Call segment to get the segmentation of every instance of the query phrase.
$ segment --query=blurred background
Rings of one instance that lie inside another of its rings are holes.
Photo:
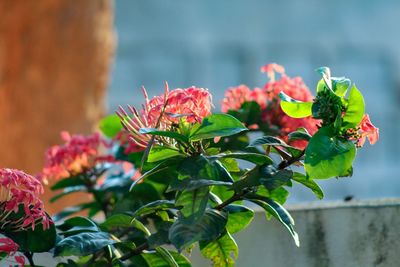
[[[398,29],[400,22],[400,1],[355,0],[323,1],[314,0],[296,1],[235,0],[225,1],[190,1],[186,0],[164,1],[99,0],[85,1],[22,1],[2,0],[0,5],[0,124],[1,166],[21,168],[34,173],[41,169],[45,147],[60,143],[59,130],[68,130],[74,133],[87,133],[94,129],[99,118],[106,113],[113,113],[119,104],[138,105],[144,101],[139,88],[144,85],[151,96],[161,94],[165,79],[172,88],[195,86],[208,88],[214,95],[215,111],[219,111],[223,93],[230,86],[246,84],[250,87],[263,86],[267,77],[258,71],[262,65],[272,62],[284,65],[289,76],[301,76],[313,93],[319,77],[314,70],[321,66],[329,66],[334,76],[346,76],[352,79],[364,94],[371,119],[380,130],[381,138],[375,146],[366,145],[358,156],[353,177],[319,182],[326,193],[326,200],[342,199],[349,196],[359,199],[365,199],[400,196],[399,161],[399,142],[400,36]],[[290,202],[315,200],[310,192],[294,187]]]

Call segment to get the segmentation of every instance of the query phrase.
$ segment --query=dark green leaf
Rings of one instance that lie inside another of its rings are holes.
[[[257,146],[262,145],[277,146],[288,147],[292,147],[290,146],[280,139],[276,137],[270,136],[264,136],[259,138],[258,138],[253,141],[249,144],[249,147]]]
[[[304,175],[300,173],[296,172],[294,172],[292,179],[297,182],[302,184],[307,187],[311,189],[314,194],[320,199],[323,199],[324,195],[323,191],[322,190],[317,183],[310,178],[308,178]]]
[[[82,233],[68,237],[59,242],[55,247],[54,252],[54,256],[82,256],[92,254],[96,252],[109,245],[116,243],[116,241],[110,238],[109,234],[102,232],[93,232],[89,233]]]
[[[52,203],[58,200],[63,197],[68,195],[72,193],[79,192],[87,192],[87,190],[86,186],[71,186],[66,188],[65,188],[62,193],[56,195],[51,198],[50,201]]]
[[[100,228],[107,231],[110,231],[111,229],[119,227],[126,228],[130,227],[132,224],[133,216],[132,216],[125,214],[114,214],[109,217],[101,224],[100,223]]]
[[[116,114],[112,114],[102,119],[99,124],[99,127],[102,132],[106,137],[113,138],[123,129],[120,119]]]
[[[183,249],[198,241],[209,241],[213,240],[219,236],[224,230],[227,222],[227,218],[224,213],[216,210],[208,209],[204,214],[196,223],[192,224],[187,224],[180,219],[176,220],[174,224],[170,227],[169,238],[173,245],[179,250]]]
[[[247,125],[252,125],[258,123],[261,117],[261,110],[260,106],[257,102],[253,101],[249,102],[244,102],[239,110],[229,110],[228,113],[229,114],[233,116],[240,121],[246,124]]]
[[[56,190],[61,189],[68,187],[81,186],[85,185],[85,181],[79,176],[72,176],[74,177],[70,177],[62,179],[56,183],[51,187],[52,190]]]
[[[267,166],[260,169],[262,177],[260,181],[267,189],[271,191],[280,187],[287,184],[293,176],[293,172],[290,170],[285,170],[287,169],[277,171],[272,168],[270,167],[272,166]]]
[[[140,258],[141,256],[145,261],[147,265],[147,266],[143,265],[143,263],[134,266],[143,267],[166,267],[170,266],[165,260],[159,252],[154,251],[152,252],[147,252],[140,254]],[[169,252],[172,256],[178,265],[178,266],[183,267],[191,267],[190,261],[184,256],[183,255],[173,251],[169,251]],[[133,260],[135,262],[137,261],[136,256]]]
[[[248,200],[249,200],[260,206],[273,216],[285,226],[291,234],[294,240],[296,245],[299,246],[299,240],[298,235],[294,230],[294,221],[293,219],[283,206],[282,206],[278,203],[266,197],[261,196],[252,194],[247,195],[249,196]]]
[[[311,136],[308,132],[307,129],[303,128],[300,128],[296,130],[298,131],[292,132],[288,135],[289,139],[289,141],[302,140],[303,140],[310,141],[308,140],[312,137]]]
[[[167,192],[176,191],[176,190],[180,191],[187,190],[185,191],[190,191],[195,190],[202,187],[208,187],[213,185],[218,186],[227,186],[229,187],[234,183],[230,182],[217,181],[211,180],[201,179],[197,179],[187,178],[189,179],[185,179],[181,180],[177,179],[171,183],[170,187],[168,188]]]
[[[235,153],[223,153],[208,157],[209,159],[213,159],[232,158],[239,159],[247,161],[258,165],[271,164],[273,163],[272,159],[265,155],[261,154],[246,152],[237,152]]]
[[[135,217],[147,215],[153,213],[157,211],[164,210],[169,210],[175,208],[175,204],[173,201],[165,200],[159,200],[148,203],[142,206],[133,213],[132,217],[137,218]]]
[[[220,237],[216,240],[209,242],[200,242],[200,246],[201,252],[203,256],[212,260],[214,267],[233,267],[235,264],[235,260],[238,256],[239,250],[237,245],[235,241],[231,235],[227,231],[227,233]]]
[[[196,141],[204,139],[208,139],[216,137],[231,136],[247,130],[247,128],[238,120],[232,116],[227,114],[213,114],[203,119],[201,126],[191,132],[190,139],[192,141]]]
[[[88,202],[90,203],[85,203],[81,204],[71,207],[66,208],[60,212],[53,216],[53,220],[56,221],[58,221],[73,214],[87,209],[94,210],[101,210],[101,209],[100,205],[96,202]]]
[[[179,196],[175,203],[176,207],[182,207],[180,211],[182,215],[189,224],[200,219],[203,215],[205,211],[209,197],[209,187],[202,187],[191,191],[183,191]]]
[[[323,179],[342,176],[348,172],[351,167],[356,154],[356,149],[354,144],[350,140],[335,136],[334,131],[328,127],[323,127],[311,138],[305,152],[305,168],[308,175],[312,178]]]
[[[21,231],[9,232],[3,233],[7,236],[11,238],[14,242],[18,244],[21,251],[28,251],[38,253],[43,252],[47,252],[55,246],[56,240],[56,231],[54,223],[51,223],[49,229],[44,230],[41,222],[35,225],[35,230],[30,229]]]
[[[178,263],[176,262],[174,258],[168,250],[162,247],[158,247],[156,248],[155,248],[158,253],[165,261],[168,265],[168,266],[173,267],[179,267]]]
[[[230,204],[223,209],[228,212],[228,221],[226,227],[228,231],[229,232],[233,234],[238,232],[240,231],[249,225],[254,217],[254,211],[247,207],[242,205],[232,204]]]
[[[68,219],[64,221],[61,225],[57,226],[58,229],[61,230],[63,235],[66,236],[74,235],[78,233],[85,232],[95,232],[100,231],[98,227],[94,222],[87,218],[79,216],[75,217],[73,217]]]
[[[279,96],[281,100],[280,105],[283,111],[289,116],[295,118],[302,118],[306,117],[311,116],[312,112],[311,110],[313,102],[304,102],[296,100],[287,95],[283,92],[280,92]]]

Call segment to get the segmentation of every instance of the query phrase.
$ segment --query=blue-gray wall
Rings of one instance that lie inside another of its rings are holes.
[[[143,99],[139,89],[143,84],[153,96],[163,91],[163,81],[168,80],[171,87],[187,87],[193,85],[208,88],[212,91],[217,110],[224,91],[227,87],[244,83],[250,86],[262,86],[267,78],[259,72],[259,67],[268,62],[276,62],[284,65],[290,76],[301,75],[313,91],[319,77],[313,70],[322,65],[330,66],[335,76],[345,75],[353,80],[365,95],[368,113],[381,132],[381,140],[373,147],[367,145],[359,154],[353,178],[320,182],[326,191],[327,199],[341,198],[351,194],[358,198],[370,198],[400,195],[400,178],[398,174],[400,162],[398,137],[399,131],[400,41],[400,1],[359,0],[355,1],[332,1],[310,0],[303,1],[225,0],[206,0],[200,1],[178,0],[116,0],[116,25],[118,33],[118,51],[108,99],[109,111],[113,112],[118,104],[140,104]],[[291,200],[310,200],[314,197],[305,190],[297,189]]]

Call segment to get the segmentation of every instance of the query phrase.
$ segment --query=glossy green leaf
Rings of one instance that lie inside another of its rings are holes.
[[[227,186],[229,187],[234,183],[230,182],[216,181],[212,180],[202,179],[195,179],[189,178],[187,179],[180,180],[178,179],[176,180],[171,183],[169,188],[168,188],[167,192],[175,191],[175,190],[180,191],[187,190],[185,191],[190,191],[195,190],[199,188],[211,186]]]
[[[64,236],[68,236],[77,234],[83,232],[95,232],[99,231],[99,229],[97,225],[91,220],[87,218],[79,216],[78,216],[67,219],[60,225],[56,227],[61,231]]]
[[[334,131],[329,127],[323,127],[311,138],[305,152],[305,168],[307,173],[310,178],[322,179],[343,176],[351,167],[356,154],[356,148],[353,142],[343,138],[335,136]]]
[[[283,92],[280,92],[279,96],[281,100],[280,105],[283,111],[289,116],[295,118],[302,118],[307,117],[312,115],[312,102],[304,102],[296,100],[287,95]]]
[[[114,214],[110,216],[104,221],[104,222],[100,224],[100,228],[105,231],[109,231],[113,229],[114,228],[119,228],[119,227],[123,228],[127,228],[131,226],[132,224],[133,216],[132,216],[125,214]]]
[[[44,230],[41,222],[36,224],[34,230],[30,229],[21,231],[6,231],[4,234],[12,239],[16,243],[18,244],[21,251],[28,251],[38,253],[43,252],[47,252],[55,246],[56,240],[56,231],[54,223],[51,223],[49,229]]]
[[[257,102],[253,101],[247,102],[246,100],[241,106],[239,110],[229,110],[228,113],[229,114],[233,116],[246,125],[250,125],[255,124],[259,122],[261,117],[261,110],[260,106]]]
[[[289,195],[289,193],[284,187],[280,187],[273,190],[269,190],[264,187],[259,187],[257,191],[257,194],[268,198],[273,200],[277,202],[282,205],[285,203]]]
[[[292,147],[290,146],[280,139],[276,137],[270,136],[263,136],[252,141],[249,145],[249,147],[257,146],[262,145],[277,146],[288,147]]]
[[[142,206],[133,213],[132,217],[144,216],[145,215],[151,214],[157,211],[162,211],[169,210],[175,208],[175,204],[174,201],[166,200],[157,200],[146,204]]]
[[[292,236],[294,240],[296,245],[299,246],[300,244],[298,236],[294,229],[294,221],[290,214],[289,214],[283,206],[276,202],[266,197],[261,196],[252,194],[247,195],[249,196],[248,200],[249,200],[260,206],[273,216],[285,226]]]
[[[302,184],[312,190],[312,191],[319,199],[323,199],[324,195],[324,194],[322,190],[317,183],[310,178],[306,178],[308,177],[298,172],[294,172],[293,175],[292,179],[297,182]]]
[[[180,212],[187,222],[193,222],[199,220],[203,215],[205,211],[209,197],[209,187],[203,187],[190,191],[183,191],[179,196],[175,204],[177,208],[181,207]]]
[[[287,169],[277,171],[271,170],[271,166],[265,166],[267,167],[262,167],[260,170],[262,177],[260,181],[268,190],[273,190],[285,185],[289,182],[293,175],[293,172],[290,170],[285,170]]]
[[[81,186],[85,185],[85,182],[81,176],[74,176],[72,177],[64,178],[58,181],[58,182],[51,186],[51,189],[54,190],[63,189],[69,187],[77,186]]]
[[[148,134],[152,135],[168,137],[184,143],[186,143],[188,142],[188,138],[185,136],[176,132],[170,131],[164,131],[153,128],[142,128],[138,131],[142,134]]]
[[[289,132],[288,138],[289,136],[289,141],[301,140],[310,141],[308,140],[312,137],[307,130],[308,129],[302,128],[300,128],[295,131],[290,133]]]
[[[109,245],[116,243],[116,241],[110,238],[109,234],[102,232],[92,232],[88,233],[82,233],[68,237],[60,241],[55,247],[54,252],[54,256],[82,256],[92,254],[100,250]]]
[[[180,156],[185,156],[178,151],[179,150],[169,148],[167,147],[159,146],[155,146],[151,148],[151,149],[147,159],[147,162],[156,162],[164,160],[170,158]]]
[[[229,232],[233,234],[238,232],[245,228],[250,224],[254,217],[254,211],[246,206],[234,204],[230,204],[223,209],[228,212],[228,221],[226,227],[228,231]]]
[[[123,129],[123,127],[120,121],[120,118],[115,114],[111,114],[102,119],[99,123],[99,128],[101,131],[106,137],[113,138]]]
[[[198,128],[193,130],[190,135],[190,141],[196,141],[204,139],[208,139],[216,137],[221,137],[234,135],[247,130],[247,128],[238,120],[232,116],[227,114],[213,114],[203,119],[202,124]]]
[[[365,106],[364,99],[361,93],[356,87],[354,84],[350,91],[349,95],[347,108],[345,114],[343,118],[343,126],[346,128],[353,128],[359,125],[362,119],[365,112]]]
[[[207,157],[210,159],[214,159],[231,158],[244,160],[258,165],[271,164],[273,163],[272,159],[267,156],[263,154],[252,153],[248,152],[237,152],[233,153],[223,153]]]
[[[180,219],[176,220],[170,229],[169,234],[169,238],[173,245],[179,250],[181,250],[188,247],[192,244],[198,241],[209,240],[213,240],[219,236],[224,230],[227,222],[227,216],[222,212],[212,209],[208,209],[204,214],[199,220],[192,224],[187,224]]]
[[[166,267],[171,266],[161,254],[157,251],[151,251],[140,254],[140,256],[136,256],[132,259],[135,264],[137,261],[137,257],[139,257],[143,258],[144,262],[145,263],[141,262],[137,265],[133,265],[135,266],[146,267]],[[168,251],[171,256],[172,256],[179,267],[191,267],[190,261],[183,255],[173,251]],[[148,264],[146,265],[143,264]]]
[[[159,247],[155,248],[159,255],[164,259],[168,266],[173,267],[179,267],[178,263],[176,261],[169,251],[166,249],[162,247]]]
[[[232,267],[235,265],[235,261],[238,256],[239,250],[237,245],[235,241],[232,236],[228,233],[227,233],[215,240],[210,242],[200,242],[200,246],[201,252],[203,256],[212,260],[214,267]]]

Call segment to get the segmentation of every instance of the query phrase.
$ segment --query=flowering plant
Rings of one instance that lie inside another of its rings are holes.
[[[285,74],[283,67],[276,64],[268,64],[261,69],[268,74],[269,80],[262,88],[249,89],[245,84],[228,89],[222,102],[222,113],[212,113],[212,97],[208,90],[195,87],[170,90],[167,83],[162,95],[149,99],[144,88],[145,102],[141,109],[120,107],[116,114],[104,118],[100,123],[101,133],[88,136],[61,134],[66,144],[50,148],[46,154],[46,166],[36,179],[20,172],[5,169],[0,174],[4,179],[1,183],[0,198],[2,210],[0,230],[9,238],[0,240],[0,250],[12,255],[19,249],[23,252],[33,267],[32,252],[39,252],[30,246],[21,247],[25,240],[18,237],[18,231],[31,231],[24,238],[52,229],[46,248],[56,256],[74,256],[62,259],[58,266],[191,266],[187,256],[196,244],[203,255],[211,260],[214,266],[233,266],[238,255],[238,248],[233,235],[250,225],[255,212],[246,203],[253,203],[265,210],[267,218],[275,217],[288,231],[296,245],[300,244],[292,218],[283,206],[293,183],[299,183],[311,189],[318,198],[323,198],[323,192],[315,180],[353,175],[352,165],[357,151],[368,137],[371,144],[377,142],[379,133],[365,113],[365,106],[362,94],[349,79],[332,77],[328,68],[319,68],[322,78],[318,83],[315,98],[299,77],[291,78]],[[76,192],[85,192],[90,195],[90,201],[65,209],[53,217],[57,228],[44,213],[42,203],[37,197],[42,190],[39,180],[52,183],[52,189],[59,192],[51,201]],[[10,211],[18,215],[20,219],[9,222]],[[87,209],[87,217],[72,215]],[[254,139],[250,132],[257,132],[260,137]],[[303,173],[293,166],[304,167]],[[39,222],[43,228],[35,227]],[[6,226],[13,228],[11,233]]]

